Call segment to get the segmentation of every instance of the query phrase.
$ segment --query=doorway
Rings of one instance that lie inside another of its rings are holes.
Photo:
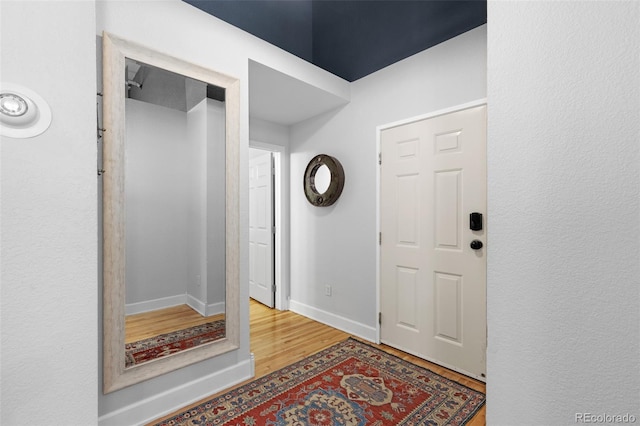
[[[480,380],[485,380],[486,368],[486,215],[486,104],[480,104],[437,113],[379,128],[379,145],[381,156],[379,175],[379,229],[380,233],[379,274],[380,341],[392,346]]]
[[[269,151],[251,149],[250,153],[249,170],[249,254],[250,263],[249,280],[251,298],[271,308],[275,307],[275,221],[274,180],[275,176],[273,161],[273,154]]]
[[[250,297],[269,307],[281,310],[288,310],[289,283],[287,262],[288,256],[288,215],[287,211],[288,190],[286,178],[288,174],[287,152],[285,147],[251,140],[249,151],[249,212],[250,230],[249,267]]]

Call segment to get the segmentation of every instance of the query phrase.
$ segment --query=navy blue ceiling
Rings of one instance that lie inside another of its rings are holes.
[[[384,67],[486,23],[486,0],[452,0],[444,1],[422,0],[229,0],[183,0],[188,3],[349,81],[354,81]]]

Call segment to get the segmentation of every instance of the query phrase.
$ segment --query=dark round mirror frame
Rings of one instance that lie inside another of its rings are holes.
[[[303,184],[306,198],[312,205],[320,207],[330,206],[336,202],[343,190],[345,177],[343,168],[341,164],[336,158],[323,154],[319,154],[312,159],[308,164],[305,171]],[[326,191],[320,194],[317,190],[315,184],[315,177],[318,170],[323,165],[327,166],[330,172],[330,184]]]

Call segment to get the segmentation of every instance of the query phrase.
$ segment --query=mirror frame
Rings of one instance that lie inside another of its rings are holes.
[[[240,83],[238,79],[187,62],[104,32],[103,37],[103,121],[105,129],[103,138],[103,266],[103,390],[105,394],[238,348],[240,344],[239,326],[239,153]],[[125,369],[125,202],[124,198],[125,108],[125,57],[221,87],[225,89],[226,191],[226,330],[225,338]]]
[[[324,154],[319,154],[312,158],[306,167],[303,179],[303,185],[305,196],[312,205],[319,207],[325,207],[333,205],[337,201],[341,194],[344,186],[345,179],[344,170],[340,162],[334,157]],[[330,172],[330,181],[329,186],[321,195],[317,190],[315,184],[315,174],[321,166],[326,166]]]

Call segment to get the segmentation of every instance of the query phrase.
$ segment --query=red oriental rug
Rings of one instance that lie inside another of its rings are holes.
[[[364,425],[464,425],[485,404],[485,395],[357,340],[349,339],[300,361],[212,399],[162,422],[157,425],[300,426]]]
[[[223,319],[201,325],[195,326],[169,333],[163,334],[147,339],[125,344],[126,358],[125,363],[125,367],[130,367],[148,361],[166,356],[176,352],[210,342],[221,338],[225,336],[225,320]]]

